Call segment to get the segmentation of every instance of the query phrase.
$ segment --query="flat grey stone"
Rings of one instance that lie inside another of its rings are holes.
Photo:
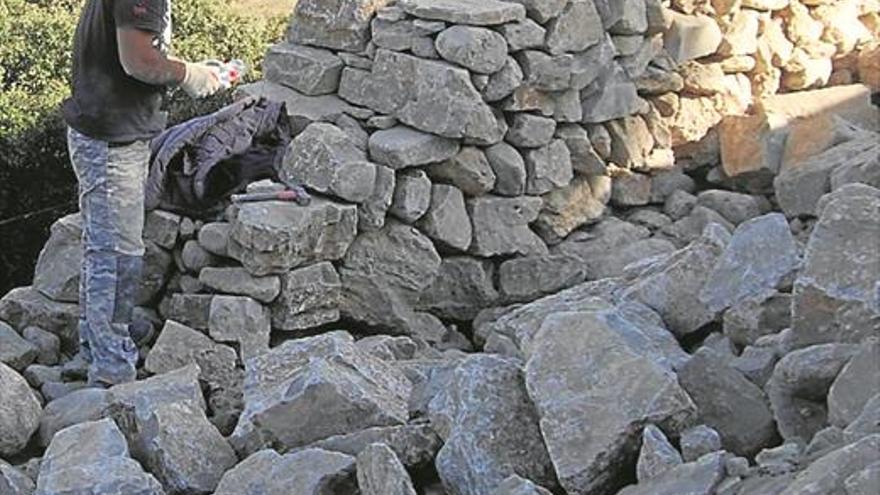
[[[453,157],[459,152],[459,145],[457,141],[423,132],[404,126],[397,126],[387,130],[383,130],[373,133],[370,137],[369,145],[371,158],[396,170],[407,167],[423,165],[442,161]]]
[[[756,218],[742,223],[734,232],[728,245],[700,293],[700,300],[705,303],[710,310],[717,311],[729,308],[750,299],[772,294],[781,280],[797,268],[799,263],[798,248],[785,217],[777,213]]]
[[[110,393],[103,389],[91,389],[88,388],[72,392],[47,404],[39,421],[38,441],[40,446],[47,447],[57,433],[71,426],[79,424],[102,419],[111,405]]]
[[[526,152],[524,157],[527,173],[526,193],[537,195],[543,194],[569,185],[573,177],[573,170],[569,151],[564,141],[556,139],[546,146]]]
[[[655,478],[684,463],[681,455],[672,445],[662,431],[651,423],[642,431],[642,443],[637,464],[637,479],[641,484]]]
[[[779,433],[784,440],[805,444],[809,442],[817,432],[827,425],[827,399],[828,391],[834,380],[843,368],[859,350],[855,344],[820,344],[791,352],[781,359],[774,369],[773,373],[765,388],[769,399]]]
[[[393,199],[389,212],[403,222],[411,224],[420,219],[427,212],[431,202],[431,194],[432,184],[426,173],[422,170],[414,169],[403,171],[397,176]]]
[[[78,305],[53,301],[45,296],[33,287],[20,287],[12,290],[0,299],[0,319],[15,328],[25,328],[29,326],[37,326],[59,336],[66,345],[76,345],[78,341],[77,330],[79,315]]]
[[[359,489],[363,495],[416,495],[410,476],[393,451],[387,446],[383,444],[372,444],[359,454],[357,458],[357,476]]]
[[[0,362],[20,372],[22,371],[36,359],[39,350],[30,342],[22,337],[10,326],[0,321]]]
[[[506,62],[508,50],[504,37],[496,32],[486,28],[469,26],[455,25],[443,31],[436,37],[435,44],[437,51],[442,58],[448,61],[462,66],[476,73],[491,74],[500,71]]]
[[[240,86],[235,92],[246,96],[265,97],[274,101],[284,102],[295,133],[299,133],[309,125],[315,122],[324,122],[331,123],[336,121],[340,116],[357,112],[356,108],[350,105],[338,96],[334,95],[309,96],[290,88],[268,81],[264,80]]]
[[[224,257],[228,256],[227,248],[229,236],[231,229],[231,224],[224,222],[213,222],[203,225],[198,232],[198,241],[200,246],[209,252],[215,255]]]
[[[540,23],[544,23],[560,14],[563,10],[567,3],[566,0],[511,0],[514,2],[521,4],[525,7],[526,11],[530,17]]]
[[[510,475],[519,473],[543,483],[553,482],[553,470],[539,430],[537,410],[527,398],[520,362],[489,355],[478,355],[469,358],[456,367],[445,390],[432,400],[429,407],[431,422],[446,442],[437,457],[436,466],[444,485],[454,492],[466,495],[475,495],[492,492]]]
[[[81,217],[78,213],[65,216],[55,222],[50,229],[50,237],[40,253],[34,272],[34,287],[47,297],[60,302],[78,302],[79,280],[79,270],[82,263],[82,253],[81,238],[82,234]]]
[[[796,280],[793,295],[792,327],[797,347],[824,342],[857,342],[880,331],[880,306],[877,299],[877,283],[880,272],[880,253],[877,249],[877,241],[880,237],[880,217],[876,214],[880,206],[880,197],[854,196],[847,195],[830,201],[824,208],[807,244],[803,269]]]
[[[479,144],[490,145],[500,141],[506,130],[503,122],[498,119],[473,85],[467,70],[455,67],[443,62],[423,59],[404,54],[381,49],[377,51],[371,72],[347,68],[343,72],[339,93],[340,97],[355,104],[364,106],[381,113],[395,116],[403,123],[420,130],[450,138],[468,138]]]
[[[411,226],[390,220],[382,230],[361,234],[348,251],[339,271],[342,283],[342,297],[340,309],[343,315],[371,325],[380,325],[400,333],[406,333],[416,316],[412,313],[412,307],[416,302],[420,293],[432,283],[440,267],[441,259],[430,239]]]
[[[206,267],[199,272],[199,280],[205,287],[221,293],[251,297],[264,303],[271,303],[279,294],[282,287],[278,276],[255,277],[242,268],[238,267],[221,268],[217,267]]]
[[[877,392],[880,381],[880,344],[876,341],[869,341],[862,345],[860,350],[840,372],[830,388],[828,394],[828,412],[829,424],[844,428],[854,421],[864,408],[867,403]]]
[[[521,68],[517,62],[513,57],[507,57],[505,64],[500,70],[488,77],[485,88],[480,90],[485,101],[492,102],[497,102],[511,95],[523,82],[524,76]]]
[[[497,25],[515,21],[521,21],[525,19],[526,11],[520,6],[497,0],[487,0],[476,3],[465,0],[403,0],[400,5],[408,14],[424,19],[445,21],[455,24],[482,25]]]
[[[540,90],[549,91],[562,91],[570,88],[573,60],[572,54],[565,54],[552,56],[544,52],[536,50],[526,50],[516,54],[515,58],[522,69],[526,83]]]
[[[414,468],[426,465],[433,461],[443,443],[428,423],[382,427],[367,428],[353,433],[335,436],[314,443],[313,447],[346,454],[356,457],[372,444],[379,443],[389,446],[396,455],[405,466]]]
[[[80,424],[61,431],[52,440],[41,463],[35,495],[110,493],[124,493],[134,495],[164,495],[165,491],[157,480],[129,456],[129,449],[123,434],[111,419]]]
[[[460,251],[467,251],[472,241],[472,225],[466,209],[464,196],[461,191],[453,186],[441,184],[432,185],[430,197],[431,201],[428,209],[424,216],[417,222],[417,226],[429,237],[442,245]]]
[[[495,184],[496,178],[483,151],[475,147],[468,146],[462,148],[460,152],[454,157],[441,163],[434,164],[427,169],[429,176],[436,182],[441,182],[453,185],[469,196],[479,196],[492,190]]]
[[[573,168],[576,173],[587,175],[604,175],[606,171],[606,165],[604,161],[594,149],[591,142],[587,131],[581,125],[568,123],[557,126],[555,133],[555,137],[563,140],[568,148]]]
[[[208,333],[212,339],[218,342],[237,344],[240,358],[242,362],[267,350],[269,345],[271,327],[269,310],[258,302],[248,297],[234,296],[216,296],[211,300],[208,327]]]
[[[546,35],[546,29],[532,19],[526,19],[521,21],[508,23],[500,26],[496,29],[505,37],[510,52],[514,52],[532,48],[539,48],[543,45]]]
[[[233,223],[228,254],[240,261],[249,272],[257,276],[281,273],[312,262],[338,260],[344,255],[355,236],[357,227],[357,208],[353,205],[345,205],[313,197],[310,206],[301,206],[294,203],[280,202],[267,202],[242,205]]]
[[[534,228],[548,244],[558,244],[576,229],[590,223],[598,221],[604,214],[611,195],[611,178],[603,175],[583,176],[578,174],[567,186],[554,190],[543,196],[544,204],[541,214],[535,223]]]
[[[612,200],[614,204],[622,207],[643,206],[649,204],[651,196],[651,190],[652,188],[650,175],[630,172],[615,178],[612,187]]]
[[[20,453],[27,445],[31,437],[38,429],[42,412],[41,406],[26,380],[14,370],[5,364],[0,363],[0,390],[4,390],[0,398],[0,455],[10,458]]]
[[[285,495],[289,494],[306,495],[328,495],[348,493],[356,493],[355,459],[348,455],[316,449],[309,449],[282,456],[270,448],[255,453],[247,458],[223,476],[215,495]]]
[[[173,403],[160,406],[145,416],[134,415],[133,420],[137,426],[137,434],[131,439],[132,457],[140,461],[150,473],[154,473],[168,493],[209,493],[215,490],[224,472],[234,467],[238,460],[232,448],[205,416],[204,411],[193,409],[179,403]]]
[[[539,237],[527,226],[537,218],[543,202],[540,198],[530,197],[508,198],[488,196],[470,199],[467,204],[469,214],[472,220],[474,236],[470,251],[479,257],[489,257],[506,254],[538,255],[547,253],[547,247]]]
[[[553,138],[556,127],[556,122],[552,119],[528,113],[516,113],[511,118],[511,124],[505,139],[509,143],[519,148],[535,148],[549,145]]]
[[[376,179],[371,195],[363,202],[358,207],[358,218],[357,227],[359,231],[368,231],[381,229],[385,223],[386,214],[392,204],[396,181],[395,173],[392,169],[384,166],[377,166],[376,171]]]
[[[606,490],[620,472],[622,467],[634,461],[639,438],[639,426],[650,419],[677,433],[693,418],[696,408],[671,371],[646,356],[642,348],[633,346],[614,329],[613,313],[606,311],[583,311],[575,313],[556,314],[547,318],[536,335],[524,347],[527,358],[526,371],[526,387],[539,412],[542,433],[562,487],[571,493],[589,493],[594,490]],[[663,401],[655,400],[659,393]]]
[[[255,452],[268,445],[289,449],[305,446],[316,441],[370,427],[400,425],[407,420],[407,401],[411,387],[410,382],[387,364],[356,347],[349,333],[335,332],[316,337],[289,341],[249,361],[244,386],[245,409],[230,440],[240,454]],[[324,405],[319,409],[313,408],[316,400]]]
[[[552,255],[541,257],[525,257],[517,258],[503,262],[500,266],[498,280],[499,290],[506,303],[532,301],[546,295],[555,293],[568,288],[584,281],[586,275],[583,264],[579,258],[567,255]]]
[[[585,97],[582,101],[582,123],[596,123],[609,121],[638,113],[640,102],[635,86],[620,66],[614,65],[612,70],[607,70],[589,86],[595,90],[587,92]]]
[[[448,257],[443,259],[438,274],[433,283],[422,292],[418,304],[418,309],[430,312],[443,318],[453,320],[472,320],[481,310],[495,305],[499,296],[493,284],[494,268],[490,262],[467,257]]]
[[[708,279],[709,272],[715,265],[722,254],[729,239],[729,233],[717,225],[711,223],[702,236],[687,247],[669,255],[645,268],[625,292],[624,296],[641,302],[652,308],[661,315],[671,331],[680,337],[694,332],[716,319],[716,313],[705,306],[698,298],[699,291]]]
[[[547,35],[546,44],[551,54],[558,54],[568,52],[581,52],[602,40],[605,34],[601,19],[592,0],[575,0],[567,3],[564,10],[547,24]]]
[[[698,194],[698,205],[704,206],[713,209],[719,213],[734,225],[738,225],[750,219],[758,217],[762,214],[762,208],[756,197],[741,193],[716,189],[704,191]]]
[[[365,48],[370,36],[370,20],[376,12],[387,4],[388,0],[339,0],[329,3],[318,0],[306,0],[297,4],[286,38],[290,42],[358,53]]]
[[[721,452],[705,456],[694,462],[683,464],[672,469],[660,476],[645,483],[627,487],[618,494],[622,495],[710,495],[715,493],[715,489],[725,476],[724,456]]]
[[[330,262],[322,262],[309,266],[293,270],[282,276],[282,288],[281,295],[271,306],[272,327],[284,331],[301,331],[337,321],[341,315],[339,310],[342,294],[342,286],[338,273]]]
[[[795,479],[780,495],[818,495],[838,491],[848,477],[874,463],[880,453],[880,435],[874,434],[825,455],[814,462],[805,470],[799,474]]]
[[[263,62],[263,70],[265,79],[269,81],[290,87],[306,95],[313,96],[331,94],[337,91],[343,65],[342,60],[331,51],[288,43],[282,43],[270,47]]]
[[[680,443],[683,458],[685,462],[692,462],[697,460],[704,455],[722,450],[722,438],[718,431],[706,425],[698,425],[681,433]]]
[[[316,123],[310,125],[292,141],[285,155],[280,175],[283,180],[303,184],[318,192],[330,194],[346,201],[357,203],[365,201],[372,192],[376,174],[376,166],[368,161],[366,155],[344,131],[332,124]]]
[[[513,146],[502,142],[485,149],[484,153],[492,170],[496,177],[495,187],[492,192],[497,195],[514,197],[523,195],[525,191],[526,179],[526,171],[524,159],[520,153]]]

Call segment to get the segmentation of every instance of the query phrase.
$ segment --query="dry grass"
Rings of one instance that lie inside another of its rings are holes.
[[[272,17],[280,15],[288,15],[292,13],[297,0],[233,0],[231,3],[231,9],[236,12],[243,15],[255,16]]]

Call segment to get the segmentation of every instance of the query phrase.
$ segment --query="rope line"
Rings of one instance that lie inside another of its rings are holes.
[[[64,208],[68,208],[76,204],[76,201],[68,201],[68,202],[48,207],[5,219],[0,220],[0,227],[23,221],[33,217]]]

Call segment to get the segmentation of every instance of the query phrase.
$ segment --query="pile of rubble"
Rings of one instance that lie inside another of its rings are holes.
[[[827,2],[661,2],[657,0],[399,0],[300,0],[286,42],[269,49],[264,80],[241,91],[286,100],[296,133],[279,174],[316,193],[310,205],[274,201],[234,205],[208,222],[157,210],[147,214],[146,271],[135,317],[156,330],[142,345],[138,381],[104,390],[86,388],[75,362],[81,230],[78,214],[59,219],[40,257],[32,286],[15,289],[0,300],[0,494],[361,494],[370,495],[679,494],[710,495],[874,493],[880,482],[880,127],[869,86],[851,85],[764,98],[746,114],[716,119],[704,136],[677,136],[689,98],[720,101],[711,95],[687,95],[692,58],[707,67],[753,55],[723,48],[744,36],[736,22],[758,23],[759,48],[772,25],[789,32],[791,12],[822,12]],[[721,23],[718,45],[705,52],[695,32],[708,22]],[[857,11],[868,30],[879,11],[863,1]],[[274,191],[285,186],[267,180],[249,185],[250,192]]]

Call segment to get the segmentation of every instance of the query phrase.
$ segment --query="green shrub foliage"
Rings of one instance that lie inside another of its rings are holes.
[[[76,210],[76,180],[67,158],[65,126],[60,116],[59,105],[69,93],[72,40],[80,12],[87,0],[0,0],[0,148],[0,296],[14,286],[29,283],[38,251],[46,240],[50,224],[62,215]],[[259,79],[259,65],[268,45],[280,39],[287,18],[242,17],[230,12],[227,3],[214,0],[173,0],[174,44],[175,55],[187,60],[198,61],[208,58],[230,59],[241,58],[252,66],[247,80]],[[180,91],[171,91],[167,102],[172,124],[213,111],[229,102],[229,92],[201,101],[193,101]],[[33,212],[40,212],[13,223],[3,221]]]

